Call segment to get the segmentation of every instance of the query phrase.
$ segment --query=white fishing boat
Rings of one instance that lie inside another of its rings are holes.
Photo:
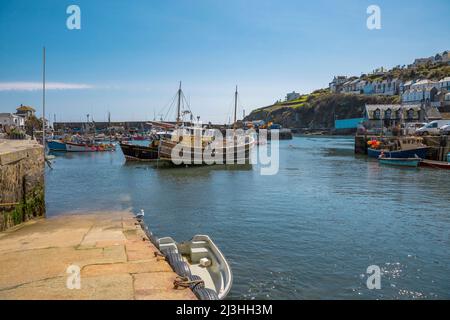
[[[68,142],[66,142],[66,151],[69,152],[94,152],[96,151],[96,147],[95,146],[82,143]]]
[[[196,235],[189,241],[178,243],[169,237],[161,238],[157,241],[160,249],[176,273],[180,276],[179,285],[189,286],[196,296],[201,300],[220,300],[225,299],[231,288],[232,284],[232,273],[228,263],[221,252],[209,236],[203,235]]]

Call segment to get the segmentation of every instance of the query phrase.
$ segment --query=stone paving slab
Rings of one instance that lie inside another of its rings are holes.
[[[29,222],[8,231],[0,233],[0,299],[103,299],[107,300],[128,299],[196,299],[193,293],[188,289],[177,290],[172,287],[176,276],[167,262],[154,256],[158,250],[148,240],[145,234],[130,212],[105,212],[88,214],[72,214]],[[68,289],[67,284],[69,275],[66,271],[71,264],[80,267],[81,289]]]

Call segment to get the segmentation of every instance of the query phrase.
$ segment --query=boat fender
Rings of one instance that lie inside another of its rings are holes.
[[[176,263],[179,262],[183,262],[182,256],[178,253],[173,250],[174,249],[168,249],[170,250],[165,250],[165,252],[163,252],[172,268],[174,268]]]
[[[193,289],[193,291],[194,293],[199,300],[219,300],[219,298],[216,292],[208,288],[201,287],[197,287]]]
[[[173,267],[175,272],[180,276],[190,278],[192,275],[189,267],[187,263],[183,261],[179,261],[175,263]]]
[[[159,239],[152,233],[150,231],[147,235],[150,241],[155,247],[159,249]]]

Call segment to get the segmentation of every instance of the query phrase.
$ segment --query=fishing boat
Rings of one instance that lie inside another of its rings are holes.
[[[237,118],[236,118],[238,95],[237,85],[236,87],[234,103],[234,117],[233,134],[224,138],[220,141],[216,140],[215,130],[203,128],[200,125],[191,127],[185,126],[179,126],[181,119],[180,103],[182,95],[181,82],[178,93],[177,115],[176,128],[169,137],[162,137],[159,144],[159,160],[176,165],[181,165],[185,166],[194,165],[232,164],[245,165],[251,164],[251,150],[256,142],[255,136],[236,133]],[[176,154],[176,158],[172,157]]]
[[[127,161],[142,161],[144,162],[157,160],[159,155],[158,150],[158,146],[156,141],[152,141],[148,146],[132,145],[134,144],[126,143],[122,142],[119,144],[124,155]]]
[[[231,288],[233,279],[230,267],[224,256],[208,235],[196,235],[189,241],[178,243],[170,237],[160,238],[158,241],[160,251],[163,253],[171,266],[180,278],[174,282],[175,286],[179,285],[188,284],[196,296],[201,300],[222,300],[226,298]]]
[[[67,151],[66,147],[66,143],[60,140],[47,140],[47,145],[49,150],[52,151]]]
[[[150,142],[147,146],[132,144],[126,141],[119,142],[119,144],[123,153],[125,157],[126,161],[133,161],[150,162],[159,159],[159,143],[162,137],[166,136],[170,137],[171,133],[167,131],[160,131],[158,132],[154,132],[150,137]],[[156,123],[152,124],[156,126]]]
[[[450,170],[450,162],[439,161],[429,160],[426,159],[419,163],[421,167],[426,167],[435,169],[439,169]]]
[[[61,140],[47,140],[47,146],[50,151],[69,152],[99,152],[114,151],[116,147],[112,144],[105,144],[99,143],[93,144],[86,142],[65,141]]]
[[[374,158],[378,158],[383,155],[384,157],[391,158],[417,158],[426,159],[429,149],[429,147],[423,144],[421,138],[407,138],[401,138],[393,141],[389,141],[381,143],[377,141],[377,148],[371,147],[368,148],[368,156]],[[373,143],[370,145],[374,145]]]
[[[69,152],[93,152],[97,151],[96,147],[94,145],[90,145],[86,143],[80,143],[70,142],[66,142],[66,151]]]
[[[134,135],[132,138],[132,140],[139,141],[143,141],[147,139],[144,135]]]
[[[177,94],[177,111],[176,124],[173,123],[152,121],[148,123],[155,129],[159,129],[164,130],[152,133],[150,145],[146,146],[135,145],[126,143],[120,143],[121,148],[127,161],[152,161],[157,160],[158,167],[173,166],[181,166],[215,164],[233,164],[246,165],[250,164],[251,149],[255,144],[256,138],[250,135],[240,135],[236,134],[225,138],[219,143],[212,144],[215,140],[215,130],[204,128],[200,126],[186,126],[182,119],[182,115],[191,114],[190,110],[181,111],[181,105],[185,98],[180,85]],[[177,154],[176,146],[182,148],[182,154],[179,159],[174,159],[172,155]],[[236,87],[235,98],[235,102],[234,127],[236,127],[237,89]],[[204,159],[206,155],[209,159]]]
[[[383,153],[386,157],[391,158],[415,158],[416,156],[422,159],[426,158],[429,148],[430,147],[421,147],[419,148],[407,150],[400,150],[392,151],[380,149],[376,149],[368,148],[368,156],[374,158],[379,158]]]
[[[251,150],[255,143],[254,137],[247,135],[238,135],[225,138],[218,144],[214,148],[214,134],[213,130],[204,129],[193,127],[183,129],[184,133],[175,132],[170,139],[165,138],[160,140],[159,153],[159,159],[164,161],[171,162],[175,165],[195,165],[218,164],[236,164],[247,165],[251,163]],[[181,154],[177,154],[176,146],[179,150],[183,150]],[[195,134],[196,129],[202,132],[198,134]],[[178,155],[177,159],[172,158],[174,154]]]
[[[379,159],[379,163],[383,165],[397,166],[404,167],[418,167],[422,159],[418,158],[396,158],[384,157],[380,157]]]

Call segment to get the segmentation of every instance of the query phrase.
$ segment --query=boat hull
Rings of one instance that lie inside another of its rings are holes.
[[[422,148],[412,149],[408,150],[392,151],[379,150],[370,148],[368,148],[368,156],[374,158],[379,158],[382,154],[383,152],[384,157],[389,158],[414,158],[419,157],[417,158],[425,159],[428,153],[429,148],[428,147],[424,147]]]
[[[379,158],[379,163],[383,165],[395,166],[404,167],[418,167],[421,160],[420,158]]]
[[[435,169],[439,169],[450,170],[450,164],[449,162],[437,161],[429,160],[425,160],[420,163],[421,168],[422,167],[426,167]]]
[[[142,161],[144,162],[157,160],[158,158],[158,148],[156,147],[148,147],[129,144],[120,143],[120,146],[125,157],[127,161]]]
[[[179,159],[173,159],[172,154],[172,150],[177,146],[176,142],[166,139],[162,139],[160,143],[159,158],[161,160],[170,161],[175,165],[189,166],[208,165],[221,165],[225,164],[230,165],[247,165],[251,164],[251,152],[254,145],[254,140],[248,140],[244,143],[234,146],[233,145],[225,146],[216,150],[213,150],[212,154],[203,147],[198,148],[190,147],[183,147]],[[204,158],[206,154],[208,157]]]
[[[66,144],[63,142],[55,140],[49,140],[51,141],[47,141],[47,145],[50,151],[66,151]]]
[[[96,147],[95,146],[91,146],[82,144],[71,143],[69,142],[67,143],[66,144],[66,151],[69,152],[93,152],[97,151]]]

